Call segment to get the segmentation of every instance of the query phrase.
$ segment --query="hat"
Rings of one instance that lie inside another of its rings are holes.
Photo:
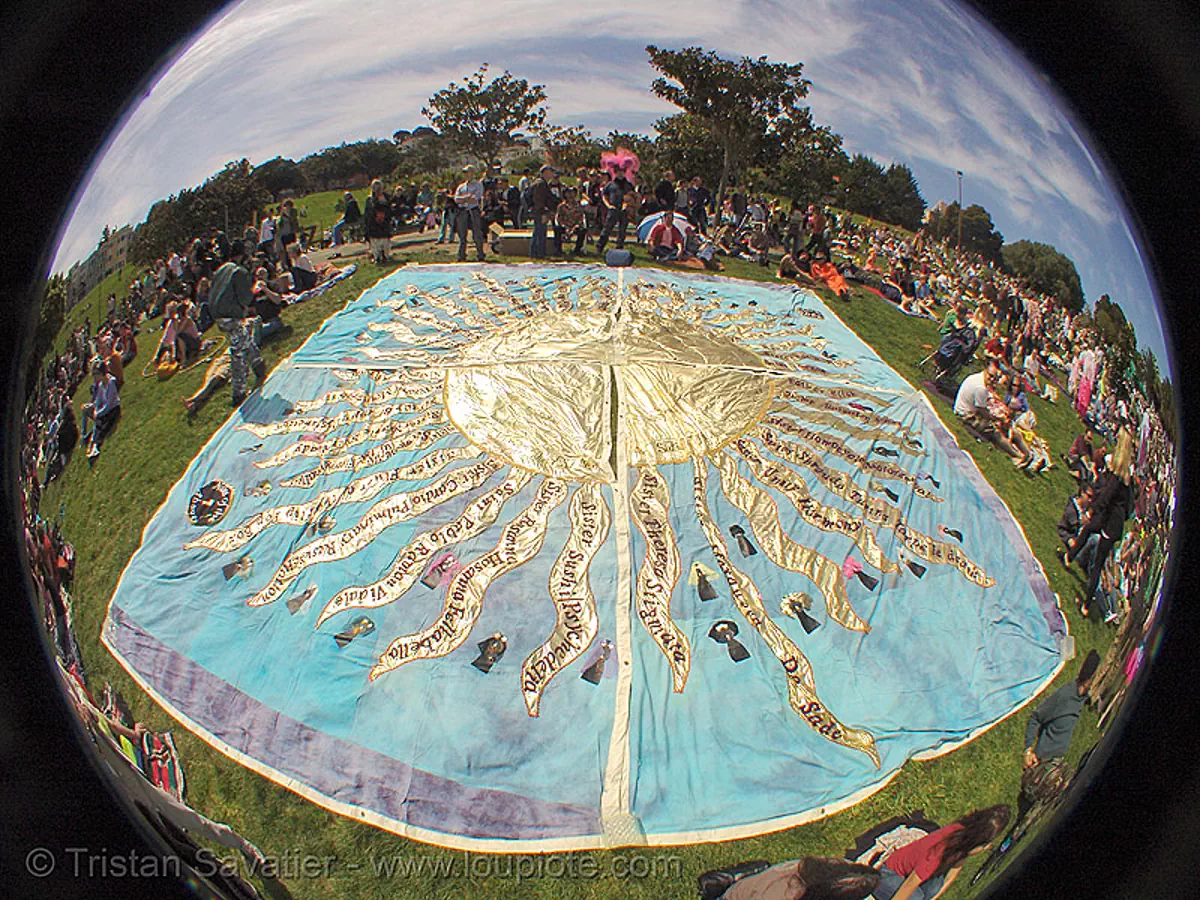
[[[472,172],[476,171],[476,166],[472,164],[467,164],[463,166],[462,170],[464,173],[468,172]]]
[[[549,164],[544,164],[538,172],[546,172],[548,171],[553,173],[558,174],[558,170],[553,166]]]

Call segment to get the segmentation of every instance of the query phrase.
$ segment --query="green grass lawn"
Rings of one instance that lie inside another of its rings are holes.
[[[978,806],[1016,802],[1027,707],[959,750],[938,760],[908,763],[889,787],[850,810],[814,824],[738,842],[643,850],[668,876],[643,878],[575,877],[517,880],[520,863],[511,863],[511,876],[466,879],[464,854],[416,843],[321,809],[233,762],[187,731],[143,694],[99,642],[99,631],[119,575],[140,542],[143,529],[194,456],[229,415],[229,390],[225,388],[190,420],[180,400],[202,384],[204,365],[163,382],[139,374],[156,336],[142,334],[139,357],[128,367],[120,423],[92,468],[81,449],[75,453],[63,476],[43,492],[41,514],[53,520],[62,504],[64,532],[77,550],[76,581],[73,592],[77,632],[93,691],[109,681],[126,697],[135,716],[157,730],[172,730],[188,777],[189,801],[209,818],[227,823],[271,856],[303,853],[334,860],[331,877],[285,877],[286,888],[300,898],[449,897],[689,898],[695,895],[695,877],[704,870],[755,857],[779,861],[807,854],[840,856],[858,834],[886,817],[920,808],[943,824]],[[1104,650],[1114,634],[1108,627],[1082,621],[1071,601],[1080,580],[1057,565],[1055,525],[1074,484],[1061,466],[1035,477],[1016,470],[1002,453],[967,436],[940,397],[932,400],[942,419],[1016,515],[1054,590],[1061,596],[1080,659],[1070,662],[1056,684],[1073,677],[1088,649]],[[939,339],[933,322],[906,316],[874,295],[856,288],[847,303],[822,290],[818,291],[839,317],[914,385],[923,380],[916,364]],[[326,318],[391,270],[360,260],[358,273],[324,295],[287,311],[288,330],[263,349],[268,368],[290,355]],[[1076,433],[1079,421],[1066,402],[1053,405],[1032,397],[1041,432],[1058,457]],[[434,860],[457,867],[455,875],[374,877],[370,861],[398,858]],[[342,192],[330,192],[297,201],[308,209],[307,222],[332,224],[332,204]],[[396,261],[447,261],[455,251],[426,244],[392,252]],[[1098,738],[1095,713],[1086,711],[1076,734],[1069,763]],[[774,270],[727,259],[725,275],[772,282]],[[603,872],[630,859],[635,850],[583,853]],[[67,331],[111,289],[103,284],[68,317]],[[946,897],[966,897],[966,884],[982,858],[975,857]],[[86,381],[75,397],[77,405],[87,399]],[[636,249],[637,265],[648,265],[643,249]],[[103,317],[92,311],[93,326]],[[115,283],[128,284],[124,272]]]

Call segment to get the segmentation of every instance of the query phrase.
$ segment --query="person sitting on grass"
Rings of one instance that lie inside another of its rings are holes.
[[[231,370],[231,358],[228,351],[217,355],[207,368],[201,388],[189,397],[184,398],[183,403],[189,415],[194,415],[210,398],[219,389],[229,383]]]
[[[934,900],[943,895],[956,878],[967,858],[987,849],[1004,830],[1011,817],[1011,808],[1005,804],[974,811],[955,822],[899,848],[886,857],[880,870],[880,882],[871,895],[877,900]]]
[[[571,187],[565,187],[563,194],[563,198],[555,210],[555,218],[556,230],[563,241],[569,241],[573,236],[575,240],[574,252],[577,256],[583,252],[587,234],[586,218],[582,207],[579,202],[577,189]]]
[[[185,302],[178,305],[176,310],[178,336],[177,341],[177,349],[181,363],[185,363],[198,356],[201,350],[202,342],[201,332],[195,320],[194,304]]]
[[[286,298],[268,285],[268,274],[265,268],[259,267],[255,272],[255,283],[252,290],[254,314],[262,321],[257,330],[257,342],[260,346],[270,337],[282,329],[281,310],[287,303]]]
[[[109,372],[115,379],[119,391],[124,385],[123,360],[120,353],[114,349],[112,339],[106,335],[99,343],[99,356]]]
[[[1089,428],[1075,438],[1067,453],[1063,458],[1067,465],[1068,470],[1082,485],[1090,485],[1095,483],[1106,452],[1104,446],[1099,442],[1093,429]]]
[[[1018,464],[1023,459],[1023,455],[1004,435],[1008,423],[996,417],[997,410],[993,390],[999,384],[1000,370],[996,360],[989,360],[985,369],[966,377],[962,382],[956,395],[953,407],[954,413],[965,423],[1008,455]]]
[[[810,285],[815,285],[816,281],[811,274],[811,260],[807,251],[801,250],[799,254],[785,253],[781,259],[776,274],[778,278],[785,280],[791,280]]]
[[[293,289],[297,293],[301,293],[315,287],[319,282],[320,278],[310,259],[301,249],[298,244],[293,244],[288,247],[289,271],[292,278]]]
[[[686,238],[683,230],[676,224],[673,209],[668,209],[663,213],[661,218],[652,228],[647,239],[647,244],[650,256],[657,261],[686,259]]]
[[[91,402],[83,406],[83,419],[85,423],[84,439],[88,442],[87,457],[93,461],[99,454],[101,444],[115,426],[120,416],[120,398],[115,378],[108,372],[103,362],[95,360],[92,366],[93,383],[91,389]],[[86,427],[89,419],[92,423],[90,430]]]
[[[880,880],[880,874],[869,866],[840,859],[816,857],[806,857],[776,865],[756,874],[739,879],[721,895],[721,900],[773,900],[780,897],[789,900],[868,900]]]

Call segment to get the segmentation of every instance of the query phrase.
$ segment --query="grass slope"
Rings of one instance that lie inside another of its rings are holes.
[[[226,387],[195,418],[188,419],[180,400],[203,383],[203,365],[163,383],[139,373],[155,337],[143,336],[138,359],[128,367],[121,421],[92,469],[77,451],[62,477],[44,491],[41,510],[52,519],[62,504],[63,528],[79,554],[74,597],[77,632],[93,689],[108,680],[127,698],[135,716],[157,730],[172,729],[187,772],[190,802],[212,819],[227,823],[277,860],[304,854],[332,860],[317,878],[283,870],[285,885],[299,898],[450,897],[683,898],[693,897],[698,873],[750,857],[779,861],[807,854],[842,855],[855,836],[883,818],[921,808],[936,821],[947,822],[973,808],[1004,802],[1015,804],[1027,707],[955,753],[930,762],[909,762],[886,789],[845,813],[803,827],[736,842],[558,856],[568,875],[518,878],[535,861],[493,857],[489,879],[461,853],[419,844],[325,811],[233,762],[184,729],[141,692],[99,642],[100,629],[120,572],[140,543],[142,531],[186,466],[229,414]],[[1103,651],[1113,634],[1102,625],[1082,622],[1071,601],[1079,579],[1056,565],[1054,525],[1074,484],[1061,467],[1035,477],[1018,472],[1003,454],[968,437],[941,398],[932,399],[939,415],[1017,516],[1054,589],[1062,597],[1080,658],[1092,647]],[[856,289],[847,303],[821,290],[826,303],[891,365],[915,385],[922,380],[916,364],[938,340],[934,323],[904,315],[873,294]],[[386,270],[360,260],[360,272],[321,297],[287,311],[288,330],[263,350],[269,368],[290,354],[330,315],[375,282]],[[1079,423],[1067,404],[1032,399],[1042,432],[1056,453],[1064,451]],[[397,261],[444,261],[453,256],[451,248],[425,245],[392,252]],[[1098,738],[1095,713],[1086,711],[1068,756],[1071,763]],[[773,281],[773,270],[731,259],[724,274],[752,280]],[[979,857],[975,857],[945,897],[962,898]],[[637,854],[652,870],[647,877],[620,877]],[[325,197],[303,198],[311,219],[320,220]],[[397,861],[401,864],[391,876],[373,870]],[[102,301],[108,289],[102,284],[86,302]],[[1074,675],[1077,661],[1069,663],[1057,684]],[[86,381],[75,397],[77,405],[87,399]],[[636,249],[637,265],[649,265],[643,249]],[[65,329],[82,320],[79,304]],[[599,874],[592,878],[580,867],[594,864]]]

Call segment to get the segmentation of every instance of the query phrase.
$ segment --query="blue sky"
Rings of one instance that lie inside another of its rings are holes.
[[[99,155],[62,237],[52,268],[61,272],[92,250],[104,225],[137,224],[154,201],[204,180],[230,160],[246,156],[255,164],[280,155],[296,159],[332,144],[391,134],[426,123],[419,110],[433,92],[470,73],[482,62],[546,86],[551,121],[565,125],[583,124],[599,136],[613,130],[652,132],[653,121],[676,110],[648,91],[653,76],[643,47],[700,45],[728,56],[751,55],[804,64],[814,117],[843,135],[847,150],[910,165],[929,204],[957,197],[956,169],[964,170],[964,203],[984,205],[1007,240],[1030,239],[1052,244],[1076,261],[1089,302],[1106,292],[1126,310],[1142,342],[1164,360],[1164,342],[1150,282],[1121,200],[1048,83],[973,14],[943,0],[703,0],[584,3],[539,0],[403,2],[392,0],[242,0],[213,21],[159,78]]]

